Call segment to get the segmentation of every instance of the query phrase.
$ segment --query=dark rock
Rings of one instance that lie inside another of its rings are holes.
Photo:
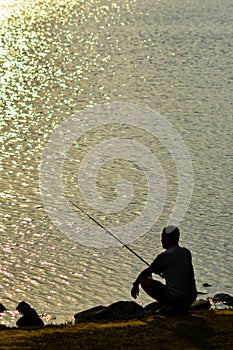
[[[196,299],[190,307],[191,310],[209,310],[211,306],[211,304],[209,300],[210,299],[198,299],[197,301]]]
[[[203,283],[203,286],[206,287],[211,287],[212,285],[208,283]]]
[[[232,296],[228,294],[224,293],[217,293],[219,294],[215,294],[213,298],[213,302],[223,302],[227,301],[232,298]]]
[[[231,295],[224,293],[219,293],[215,295],[214,294],[213,301],[215,304],[220,303],[224,304],[225,305],[231,307],[229,308],[233,307],[233,297]]]
[[[0,324],[0,330],[4,330],[8,328],[6,327],[8,326]]]
[[[78,313],[74,315],[75,323],[81,322],[85,322],[94,321],[100,320],[105,318],[107,313],[107,311],[106,313],[107,307],[103,306],[98,306]]]
[[[230,298],[229,298],[227,302],[225,302],[226,305],[230,307],[228,308],[233,308],[233,297],[232,297]]]
[[[1,313],[7,310],[4,305],[0,303],[0,313]]]
[[[145,306],[144,309],[145,314],[150,315],[156,314],[161,308],[162,306],[159,302],[155,301],[156,302],[153,302]]]
[[[19,303],[16,309],[18,311],[23,315],[16,323],[16,325],[20,328],[27,328],[34,327],[38,328],[39,327],[43,327],[44,325],[43,321],[40,318],[35,310],[27,303],[23,301]]]
[[[144,311],[142,306],[133,301],[121,301],[114,303],[107,307],[109,308],[107,309],[110,315],[110,318],[115,320],[120,319],[131,319],[135,317],[139,317],[143,315]]]
[[[120,301],[107,306],[109,307],[102,306],[98,306],[81,312],[74,315],[75,323],[82,322],[87,322],[103,320],[123,320],[130,319],[141,316],[144,312],[143,307],[132,301]]]

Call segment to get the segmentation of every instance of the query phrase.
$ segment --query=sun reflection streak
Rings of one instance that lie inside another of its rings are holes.
[[[18,8],[23,4],[23,0],[0,0],[0,20],[1,20],[10,16],[13,11],[15,11],[15,6],[17,2],[17,8]]]

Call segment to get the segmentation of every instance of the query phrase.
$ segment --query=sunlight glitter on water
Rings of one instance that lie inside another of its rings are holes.
[[[2,27],[2,51],[0,71],[2,103],[0,107],[3,127],[1,151],[2,161],[1,215],[1,297],[8,308],[14,308],[19,299],[34,303],[39,312],[49,311],[62,314],[67,309],[68,315],[103,302],[109,303],[119,298],[128,298],[131,281],[142,266],[123,249],[96,251],[70,241],[51,224],[43,207],[38,184],[38,170],[41,154],[51,132],[74,112],[89,106],[110,101],[130,101],[159,110],[167,116],[181,132],[192,155],[196,174],[195,187],[190,210],[183,224],[182,237],[192,252],[199,282],[215,282],[215,289],[224,287],[232,292],[231,272],[225,265],[232,266],[230,253],[226,255],[227,239],[226,233],[231,231],[230,158],[230,131],[232,91],[229,81],[231,70],[229,66],[232,42],[230,35],[232,28],[230,18],[230,8],[221,6],[222,14],[215,11],[218,1],[205,0],[206,10],[200,8],[202,1],[191,2],[188,8],[179,0],[155,1],[120,1],[100,0],[96,1],[58,0],[45,1],[24,0],[19,8],[8,3],[3,6],[16,12]],[[102,194],[107,198],[115,195],[115,179],[121,176],[122,170],[136,185],[134,194],[140,194],[145,187],[143,178],[138,181],[138,168],[127,173],[127,164],[119,162],[116,167],[113,162],[100,171]],[[101,135],[92,138],[84,137],[78,146],[72,149],[64,166],[64,188],[69,195],[77,186],[76,175],[81,156]],[[160,249],[159,230],[136,242],[133,247],[149,261]],[[168,175],[169,201],[173,199],[176,186],[168,156],[161,148],[155,146],[155,151],[162,159]],[[130,130],[124,130],[124,135],[130,138]],[[110,175],[114,165],[115,175]]]
[[[21,1],[15,0],[0,0],[0,21],[8,17],[16,10],[21,6],[22,6],[24,1],[22,0]]]

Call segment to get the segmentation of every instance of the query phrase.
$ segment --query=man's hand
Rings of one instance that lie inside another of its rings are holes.
[[[133,286],[131,291],[131,295],[135,300],[139,294],[139,285],[135,282],[134,281]]]

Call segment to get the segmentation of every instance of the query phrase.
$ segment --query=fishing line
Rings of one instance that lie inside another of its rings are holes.
[[[86,212],[75,203],[69,200],[70,203],[74,206],[81,212],[86,215],[86,216],[100,227],[105,230],[108,234],[116,240],[127,249],[132,253],[144,263],[148,266],[150,266],[147,262],[132,249],[122,241],[109,230],[100,223]]]

